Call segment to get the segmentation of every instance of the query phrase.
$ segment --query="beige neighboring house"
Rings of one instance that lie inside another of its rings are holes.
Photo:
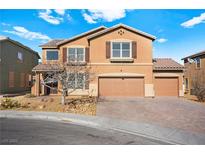
[[[58,69],[58,64],[62,64],[68,62],[70,57],[81,57],[77,60],[84,62],[86,65],[91,66],[92,71],[96,73],[96,79],[89,83],[89,87],[75,90],[72,94],[75,95],[109,96],[147,97],[162,96],[183,96],[183,88],[182,84],[183,80],[183,71],[184,67],[175,61],[169,58],[153,58],[153,42],[156,38],[149,34],[123,24],[119,24],[109,28],[103,26],[64,40],[53,40],[45,44],[41,45],[42,49],[42,63],[33,68],[36,75],[35,79],[35,83],[32,89],[32,93],[37,96],[42,95],[46,95],[56,93],[56,91],[52,91],[40,84],[41,80],[45,77],[47,71]],[[60,83],[53,83],[53,86],[60,87]],[[76,78],[75,86],[77,86],[79,81]]]
[[[184,75],[185,93],[187,96],[194,95],[193,86],[193,81],[196,80],[201,83],[205,85],[205,51],[204,51],[197,53],[186,57],[181,60],[184,60],[184,64],[185,68]]]

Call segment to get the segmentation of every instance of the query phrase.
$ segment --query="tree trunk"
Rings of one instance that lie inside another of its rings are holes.
[[[61,100],[61,104],[64,105],[65,105],[65,103],[66,91],[64,89],[63,92]]]

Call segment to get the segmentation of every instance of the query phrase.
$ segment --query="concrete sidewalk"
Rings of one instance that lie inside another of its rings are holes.
[[[64,122],[72,123],[86,126],[101,129],[109,129],[124,132],[157,140],[172,144],[205,144],[205,135],[200,133],[194,133],[173,128],[168,128],[146,123],[138,123],[131,121],[120,120],[111,118],[100,117],[96,116],[89,116],[81,115],[66,113],[44,112],[20,111],[10,111],[6,110],[8,111],[0,111],[0,118],[16,118],[35,119],[46,120]]]

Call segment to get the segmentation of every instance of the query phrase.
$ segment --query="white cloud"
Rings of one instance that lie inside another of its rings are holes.
[[[58,14],[62,16],[65,14],[65,10],[63,9],[55,9],[54,11]]]
[[[4,26],[9,26],[11,25],[3,22],[1,24]]]
[[[194,17],[191,19],[181,24],[182,27],[187,28],[191,28],[196,25],[201,23],[205,23],[205,13],[202,13],[200,16]]]
[[[93,20],[91,16],[86,13],[83,13],[83,16],[85,20],[89,23],[94,24],[92,23],[97,23],[97,22]]]
[[[96,23],[102,20],[102,21],[111,22],[118,19],[122,18],[126,16],[126,10],[123,9],[119,10],[94,10],[90,9],[86,11],[84,10],[82,13],[82,14],[85,20],[89,23]]]
[[[164,38],[160,38],[160,39],[155,40],[160,43],[164,43],[168,41],[168,40]]]
[[[39,18],[41,18],[50,23],[56,25],[60,24],[63,20],[63,18],[57,17],[55,17],[51,15],[52,11],[48,9],[45,11],[40,11],[39,14]]]
[[[6,30],[4,32],[10,33],[26,39],[31,40],[37,39],[38,40],[47,41],[51,39],[49,36],[43,34],[38,32],[34,32],[30,31],[23,27],[19,26],[14,26],[12,31]]]

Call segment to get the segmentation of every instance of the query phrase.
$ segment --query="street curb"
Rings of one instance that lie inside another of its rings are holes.
[[[121,120],[110,118],[101,117],[93,116],[81,115],[68,113],[46,112],[23,111],[18,111],[4,110],[5,111],[0,111],[0,118],[13,118],[36,119],[53,121],[62,122],[66,122],[95,128],[102,129],[108,129],[122,132],[139,136],[171,144],[205,144],[205,134],[193,133],[173,128],[167,128],[151,124],[143,123],[137,123],[129,121]]]

